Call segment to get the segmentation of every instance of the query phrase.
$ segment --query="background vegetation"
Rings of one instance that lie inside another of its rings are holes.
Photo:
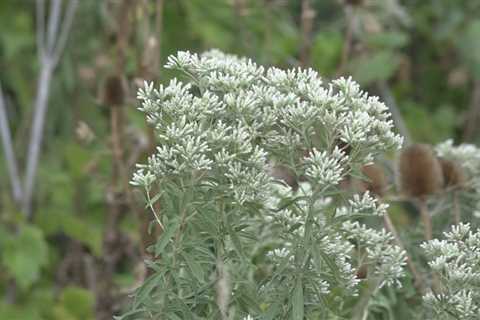
[[[0,83],[5,113],[0,115],[9,124],[22,194],[16,194],[6,153],[0,154],[0,291],[4,297],[0,303],[0,319],[108,319],[124,310],[130,293],[149,274],[144,262],[150,255],[146,249],[155,239],[156,229],[148,227],[153,215],[144,207],[143,195],[128,186],[134,163],[143,161],[155,146],[155,139],[137,108],[136,91],[145,79],[166,82],[175,74],[161,68],[168,55],[183,49],[198,52],[211,48],[250,57],[261,64],[283,67],[312,67],[327,79],[349,74],[372,94],[379,95],[396,113],[397,129],[411,141],[435,144],[451,137],[457,142],[479,142],[478,121],[480,113],[480,2],[473,0],[150,0],[82,0],[77,3],[71,28],[67,25],[70,1],[47,1],[43,14],[37,15],[39,0],[2,0],[0,4]],[[24,192],[36,139],[30,133],[38,116],[39,89],[49,83],[46,115],[39,152],[38,165],[30,199]],[[47,27],[55,13],[49,11],[58,3],[62,4],[57,42],[48,43],[49,37],[39,38],[39,17],[44,17]],[[393,219],[402,233],[417,225],[417,216],[411,206],[393,206]],[[400,320],[402,305],[392,299],[379,302],[379,320],[395,313]],[[41,78],[48,62],[49,48],[60,57],[50,79]],[[62,34],[69,35],[63,51]]]

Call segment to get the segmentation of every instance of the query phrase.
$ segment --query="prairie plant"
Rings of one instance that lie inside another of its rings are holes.
[[[441,287],[437,290],[428,292],[424,297],[424,302],[432,311],[436,319],[479,319],[480,315],[480,231],[473,232],[469,224],[460,224],[451,227],[451,231],[444,233],[445,239],[441,240],[435,239],[422,244],[422,248],[429,259],[429,265],[434,272],[439,276]]]
[[[145,164],[140,164],[130,184],[144,188],[151,209],[155,201],[161,201],[161,212],[154,212],[156,221],[164,230],[152,249],[156,258],[148,263],[153,273],[135,293],[132,307],[126,318],[192,319],[299,319],[337,315],[348,316],[358,294],[360,282],[365,282],[373,291],[385,285],[400,285],[405,257],[403,250],[393,244],[393,236],[383,230],[374,230],[362,222],[364,218],[384,215],[387,208],[368,193],[352,195],[340,186],[349,175],[357,175],[363,166],[385,151],[401,147],[402,139],[393,132],[386,106],[375,97],[367,96],[352,79],[341,78],[324,85],[316,72],[310,69],[284,70],[259,66],[250,60],[212,50],[201,55],[182,52],[169,57],[166,67],[180,71],[186,82],[174,79],[166,86],[147,83],[138,93],[142,111],[156,132],[159,145]],[[287,168],[299,179],[299,188],[294,190],[268,174],[275,165]],[[366,277],[358,276],[359,268],[366,269]]]

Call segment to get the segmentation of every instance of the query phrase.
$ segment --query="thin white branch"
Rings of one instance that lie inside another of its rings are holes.
[[[45,31],[45,5],[44,0],[36,0],[36,26],[37,30],[36,31],[37,47],[39,56],[39,60],[41,61],[45,58],[46,54]]]
[[[18,205],[21,201],[22,197],[22,190],[21,181],[18,170],[17,164],[14,153],[11,134],[8,122],[5,99],[4,100],[2,89],[0,84],[0,131],[2,142],[4,152],[12,190],[13,198]]]
[[[30,139],[27,154],[27,159],[22,208],[28,219],[32,218],[32,201],[35,182],[42,143],[45,124],[45,120],[48,108],[48,101],[51,79],[59,58],[64,48],[69,34],[76,9],[78,4],[78,0],[71,0],[67,9],[60,33],[58,36],[58,29],[60,22],[61,4],[61,0],[51,0],[50,14],[49,17],[46,54],[41,61],[42,66],[38,80],[36,96],[33,110],[34,113]]]
[[[47,46],[47,55],[50,56],[53,54],[54,47],[57,40],[57,34],[60,21],[61,6],[62,2],[61,0],[51,0],[50,11],[48,22]]]
[[[62,23],[62,26],[58,40],[52,54],[53,64],[56,66],[61,55],[65,47],[70,31],[74,18],[76,10],[78,6],[78,0],[71,0],[68,5],[64,19]]]
[[[33,191],[42,141],[46,113],[48,106],[48,97],[51,78],[53,71],[53,67],[47,59],[43,65],[38,80],[36,98],[34,104],[34,113],[29,146],[27,154],[27,160],[22,209],[25,214],[29,217],[31,216],[31,206]]]

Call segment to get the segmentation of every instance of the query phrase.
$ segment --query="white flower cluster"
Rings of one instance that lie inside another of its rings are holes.
[[[331,232],[325,236],[320,243],[320,250],[323,250],[328,257],[333,261],[335,268],[329,271],[335,275],[335,283],[331,283],[336,287],[340,287],[346,289],[347,293],[353,296],[358,295],[358,285],[360,281],[356,275],[356,271],[352,265],[352,253],[354,249],[353,245],[339,234],[334,234]]]
[[[173,79],[169,86],[165,88],[154,89],[151,84],[146,84],[145,89],[140,89],[138,97],[142,102],[141,110],[147,114],[147,119],[154,125],[161,144],[154,155],[150,156],[146,165],[138,165],[139,169],[134,175],[131,183],[149,189],[151,184],[157,179],[179,176],[194,178],[209,178],[215,175],[226,179],[231,192],[238,203],[250,202],[263,199],[267,184],[271,181],[265,171],[266,159],[266,152],[253,142],[254,137],[249,132],[249,128],[240,121],[230,121],[218,115],[224,106],[217,96],[210,92],[204,92],[201,97],[195,96],[188,91],[189,85],[181,85]],[[214,186],[219,183],[210,181],[210,185]]]
[[[147,120],[155,129],[159,142],[156,153],[149,157],[146,164],[140,165],[131,182],[150,191],[153,183],[167,182],[182,187],[188,186],[202,190],[202,201],[226,200],[228,209],[232,211],[232,203],[241,206],[250,203],[269,210],[264,222],[271,225],[278,224],[280,231],[275,240],[283,241],[284,247],[273,250],[269,257],[292,264],[291,270],[304,270],[311,281],[303,286],[305,305],[318,300],[318,293],[328,294],[331,287],[343,286],[350,294],[355,294],[359,280],[353,267],[352,239],[365,244],[370,260],[375,262],[375,272],[387,284],[395,283],[400,275],[403,254],[399,248],[386,249],[385,244],[391,239],[384,233],[378,233],[354,224],[342,224],[352,216],[339,217],[341,213],[356,215],[380,215],[385,213],[386,208],[367,193],[345,202],[336,198],[338,185],[351,169],[372,161],[373,157],[388,149],[401,147],[402,138],[394,133],[387,107],[375,97],[369,97],[353,80],[343,78],[333,81],[325,86],[316,72],[310,69],[281,70],[277,68],[264,68],[249,60],[212,50],[201,55],[182,52],[168,58],[167,68],[179,70],[189,79],[187,85],[175,79],[166,86],[153,87],[151,83],[138,91],[138,98],[142,104],[140,108],[146,115]],[[297,193],[275,186],[266,171],[271,163],[285,164],[299,177],[306,181]],[[298,273],[292,272],[281,282],[264,284],[265,290],[278,291],[279,287],[290,288]],[[315,259],[306,258],[312,255],[311,249],[318,253]],[[336,207],[344,204],[346,209],[340,212]],[[257,230],[251,229],[252,241]],[[359,239],[362,229],[366,233]],[[238,230],[235,225],[229,230]]]
[[[480,149],[474,145],[470,144],[461,144],[457,146],[453,145],[453,141],[451,139],[439,144],[434,148],[438,156],[450,160],[454,160],[464,168],[469,176],[477,176],[480,172]]]
[[[248,123],[252,134],[266,134],[266,139],[278,142],[279,134],[283,142],[300,140],[302,134],[310,134],[314,124],[323,124],[323,133],[328,137],[337,138],[354,146],[370,155],[401,144],[402,138],[392,132],[393,125],[386,106],[375,97],[370,97],[359,89],[359,85],[350,79],[343,78],[333,81],[326,89],[317,73],[310,69],[283,70],[276,68],[265,69],[248,59],[243,59],[213,50],[202,55],[180,52],[175,56],[169,57],[167,67],[181,70],[190,77],[204,93],[221,93],[220,104],[216,99],[210,112],[227,113],[232,117],[241,116],[241,120]],[[189,106],[184,108],[193,109]]]
[[[480,231],[472,232],[469,224],[460,224],[452,227],[451,231],[445,233],[445,240],[441,240],[435,239],[422,244],[423,249],[430,260],[429,265],[440,277],[441,285],[440,292],[430,292],[424,296],[424,302],[428,305],[440,316],[450,319],[449,316],[453,319],[480,319]]]
[[[175,56],[170,56],[166,67],[180,70],[190,77],[194,85],[182,83],[174,79],[165,87],[154,88],[152,82],[138,91],[138,98],[142,103],[140,110],[146,113],[147,119],[156,129],[161,142],[156,154],[148,158],[148,164],[139,166],[139,170],[134,176],[132,184],[148,187],[153,181],[152,174],[159,178],[170,175],[180,175],[195,172],[210,172],[221,165],[227,168],[231,178],[230,184],[239,202],[251,201],[268,180],[258,170],[264,166],[264,150],[273,149],[283,146],[293,151],[304,146],[304,135],[312,135],[316,125],[323,125],[320,133],[331,139],[336,138],[357,148],[365,154],[360,162],[368,162],[374,154],[393,146],[398,147],[402,139],[391,130],[393,126],[384,104],[360,90],[358,85],[350,79],[341,79],[334,81],[325,89],[316,71],[299,69],[286,71],[275,68],[264,69],[251,61],[213,50],[202,55],[180,52]],[[336,147],[332,152],[314,150],[307,160],[307,173],[320,183],[329,184],[339,182],[349,158]],[[242,190],[233,187],[240,180],[243,186],[252,185]],[[240,178],[237,174],[245,169],[246,173]]]
[[[305,163],[307,167],[305,174],[318,183],[318,185],[322,187],[327,186],[336,186],[343,178],[346,172],[346,165],[348,162],[348,156],[336,146],[331,154],[325,150],[321,152],[314,148],[310,154],[310,155],[305,158]]]
[[[383,229],[379,231],[368,228],[358,222],[347,220],[342,224],[341,234],[337,229],[327,227],[325,213],[332,209],[333,203],[331,198],[321,198],[316,200],[312,210],[315,210],[313,222],[317,227],[319,242],[317,249],[322,251],[331,259],[335,266],[335,270],[330,270],[336,274],[335,283],[326,283],[328,287],[343,287],[352,295],[357,294],[357,286],[360,281],[356,275],[356,271],[353,265],[353,254],[355,247],[352,243],[366,252],[366,256],[362,258],[362,263],[367,264],[373,269],[371,275],[379,280],[379,287],[394,285],[401,286],[400,280],[404,275],[403,267],[406,263],[406,252],[394,244],[394,237]],[[269,199],[270,208],[274,209],[268,216],[269,223],[280,225],[283,229],[287,239],[284,247],[271,251],[269,256],[280,264],[288,257],[293,269],[292,243],[305,232],[305,212],[309,209],[305,200],[312,197],[312,189],[309,183],[301,183],[298,191],[294,194],[290,188],[283,186],[276,187],[276,191]],[[336,218],[343,218],[348,219],[352,216],[385,215],[388,204],[379,203],[368,191],[361,195],[355,194],[352,199],[348,200],[346,206],[334,208]],[[300,199],[296,203],[298,210],[293,211],[287,208],[275,209],[282,205],[282,199],[292,199],[295,195]]]
[[[476,203],[473,204],[474,216],[480,217],[480,148],[479,148],[472,144],[466,144],[454,145],[452,140],[450,139],[442,143],[438,144],[435,148],[437,155],[442,158],[453,161],[462,167],[466,177],[465,186],[467,188],[462,188],[462,192],[468,194],[468,198],[473,199]]]
[[[354,215],[359,214],[369,214],[382,216],[387,214],[387,210],[389,205],[385,203],[379,203],[378,199],[371,196],[368,190],[362,194],[364,195],[354,194],[352,199],[348,200],[350,207],[350,214]]]
[[[380,231],[374,230],[363,225],[356,221],[355,222],[345,221],[342,226],[347,238],[354,241],[359,248],[363,248],[366,252],[366,256],[363,262],[374,267],[374,276],[380,280],[379,287],[396,284],[400,288],[401,286],[399,279],[404,276],[403,268],[406,263],[406,252],[396,245],[393,245],[394,237],[383,229]]]

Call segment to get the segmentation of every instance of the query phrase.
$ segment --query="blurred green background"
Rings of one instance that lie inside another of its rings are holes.
[[[199,52],[211,48],[251,57],[258,63],[286,68],[301,66],[314,68],[326,79],[350,75],[372,94],[379,95],[399,115],[395,117],[401,130],[411,141],[437,143],[451,137],[457,142],[477,142],[480,107],[480,0],[80,0],[78,4],[66,44],[51,78],[40,155],[29,216],[13,198],[4,148],[0,158],[0,319],[26,319],[65,320],[110,319],[127,305],[128,293],[140,283],[148,273],[143,262],[150,255],[146,249],[156,231],[148,232],[151,216],[144,207],[141,194],[127,185],[135,162],[141,162],[152,151],[155,141],[140,112],[136,111],[135,91],[146,79],[164,83],[174,75],[162,67],[168,55],[180,50]],[[22,180],[30,154],[28,150],[40,74],[45,67],[38,54],[38,18],[43,16],[48,26],[51,16],[50,9],[57,1],[46,1],[43,14],[37,12],[39,0],[0,0],[0,83],[16,161]],[[59,28],[61,34],[69,0],[62,0]]]

